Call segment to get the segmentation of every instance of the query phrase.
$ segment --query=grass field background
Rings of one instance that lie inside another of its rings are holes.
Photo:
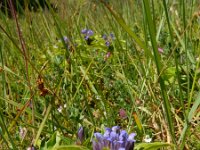
[[[10,18],[0,11],[0,132],[0,149],[25,149],[33,145],[39,149],[49,149],[64,146],[69,149],[74,149],[68,145],[82,145],[81,149],[87,147],[91,149],[94,132],[103,132],[105,127],[110,127],[118,125],[129,133],[133,132],[137,133],[135,147],[141,144],[144,148],[149,146],[144,142],[150,140],[150,145],[161,147],[169,146],[162,149],[200,149],[200,99],[199,86],[200,72],[199,68],[200,50],[200,2],[193,0],[162,1],[134,0],[111,0],[107,1],[101,0],[62,0],[52,2],[57,9],[41,10],[34,12],[25,9],[23,14],[18,14]],[[80,141],[77,136],[79,127],[84,127],[84,140]],[[92,34],[83,34],[84,29],[90,30]]]

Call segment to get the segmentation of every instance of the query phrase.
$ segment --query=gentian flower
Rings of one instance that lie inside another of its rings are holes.
[[[105,131],[103,136],[106,138],[109,138],[110,134],[112,130],[109,128],[105,128]]]
[[[105,40],[107,40],[107,35],[105,34],[101,37]]]
[[[112,33],[110,33],[110,36],[113,41],[115,38],[114,34]]]
[[[67,49],[70,50],[71,48],[71,44],[70,40],[67,36],[63,36],[62,39],[59,39],[59,42],[63,42],[64,41],[63,45],[64,43],[64,47],[65,45]]]
[[[82,126],[81,126],[78,131],[78,138],[82,144],[83,140],[84,142],[84,130]]]
[[[112,33],[111,32],[109,36],[108,37],[105,33],[102,37],[105,41],[105,45],[108,47],[110,47],[112,42],[113,39],[114,41],[114,34]]]
[[[87,31],[87,29],[84,29],[80,32],[83,34],[87,34],[88,29]]]
[[[63,39],[66,44],[69,42],[69,39],[65,36],[64,35]]]
[[[105,130],[104,134],[98,133],[94,133],[94,137],[95,137],[92,142],[93,148],[93,150],[101,150],[105,149],[114,150],[133,150],[135,141],[134,137],[137,135],[135,133],[131,133],[129,136],[128,134],[125,130],[121,130],[119,126],[115,126],[111,128],[105,128]]]
[[[108,48],[109,47],[111,43],[109,42],[111,41],[106,41],[105,44]]]
[[[88,29],[84,29],[80,32],[85,35],[84,37],[86,41],[87,40],[92,36],[95,34],[94,33],[92,30]]]

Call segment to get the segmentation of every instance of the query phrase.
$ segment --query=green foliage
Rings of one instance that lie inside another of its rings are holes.
[[[86,147],[74,145],[69,145],[67,146],[59,146],[54,149],[55,150],[90,150],[86,148]]]
[[[42,144],[41,143],[40,150],[89,150],[85,147],[76,145],[68,145],[64,146],[60,145],[61,140],[60,136],[62,136],[57,132],[55,132],[51,137],[49,140]]]
[[[161,148],[170,147],[175,147],[173,145],[168,143],[155,142],[153,143],[141,143],[135,146],[134,150],[157,150]]]
[[[17,14],[17,18],[9,18],[0,11],[0,116],[0,149],[27,149],[31,144],[42,149],[84,149],[91,148],[91,142],[94,133],[104,129],[104,127],[118,125],[130,132],[137,132],[136,141],[136,149],[184,149],[199,149],[199,139],[200,135],[199,120],[199,79],[200,48],[199,39],[200,31],[198,1],[151,1],[125,0],[121,1],[111,0],[62,0],[58,1],[52,0],[49,2],[58,8],[56,12],[51,9],[43,11],[32,12],[27,9],[24,10],[24,15]],[[84,142],[80,142],[77,138],[77,131],[80,126],[84,126],[85,132]],[[81,33],[82,29],[91,29],[94,33],[87,38],[85,34]],[[143,143],[145,135],[151,135],[153,143]],[[123,108],[124,114],[119,113]]]
[[[58,145],[59,147],[61,139],[59,133],[57,132],[55,132],[51,137],[49,140],[42,144],[41,143],[40,150],[54,150]]]

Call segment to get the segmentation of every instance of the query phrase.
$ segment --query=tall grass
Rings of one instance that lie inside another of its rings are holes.
[[[0,71],[1,75],[0,116],[0,149],[24,149],[32,145],[42,148],[51,145],[51,138],[56,136],[56,142],[60,145],[69,145],[78,143],[76,134],[80,125],[85,127],[85,141],[81,144],[90,148],[94,132],[100,131],[105,127],[118,125],[130,132],[138,133],[136,145],[145,141],[146,137],[150,136],[153,142],[160,141],[175,144],[174,149],[199,149],[199,106],[200,102],[199,93],[199,28],[199,7],[198,1],[146,1],[131,0],[117,1],[113,0],[107,1],[101,0],[97,1],[85,0],[76,1],[70,0],[61,2],[51,1],[59,7],[56,13],[53,9],[43,11],[33,12],[26,10],[24,14],[11,18],[0,12]],[[94,33],[92,44],[88,44],[81,32],[83,28],[92,29]],[[115,38],[112,42],[112,47],[106,47],[101,35],[114,33]],[[127,114],[127,118],[121,118],[119,113],[122,108]],[[164,50],[159,53],[159,48]]]

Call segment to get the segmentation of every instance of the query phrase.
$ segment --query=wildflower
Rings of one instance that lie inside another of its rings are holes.
[[[85,35],[85,37],[84,35],[85,40],[89,40],[90,37],[94,35],[94,32],[92,30],[88,29],[84,29],[80,32]]]
[[[70,42],[69,41],[69,39],[65,36],[64,35],[63,39],[65,42],[66,43]]]
[[[81,126],[78,131],[78,138],[80,141],[82,143],[84,139],[84,130],[82,126]]]
[[[129,136],[128,133],[124,130],[120,130],[120,128],[119,126],[115,126],[111,128],[105,128],[105,130],[104,134],[98,133],[94,133],[94,137],[95,137],[92,142],[93,146],[93,150],[101,150],[105,149],[116,150],[133,150],[135,141],[134,137],[137,135],[135,133],[131,133]]]
[[[84,29],[80,32],[83,34],[87,34],[88,29],[87,31],[87,29]]]
[[[158,48],[158,52],[161,53],[163,53],[164,52],[162,48]]]
[[[26,135],[27,131],[27,129],[25,127],[21,128],[23,127],[19,127],[19,134],[21,139],[24,139]]]
[[[101,37],[105,40],[105,44],[108,48],[108,50],[112,52],[114,48],[112,44],[112,42],[115,38],[113,33],[109,33],[111,34],[108,36],[105,34]]]
[[[31,146],[26,149],[28,150],[35,150],[35,147],[33,146]]]
[[[115,38],[114,34],[112,33],[110,33],[110,36],[113,41]]]
[[[111,55],[111,52],[110,51],[108,52],[107,53],[104,57],[105,62]]]
[[[58,112],[61,113],[63,109],[64,108],[60,105],[58,109],[57,107]]]
[[[109,42],[111,41],[106,41],[105,44],[108,48],[109,47],[111,43]]]
[[[68,107],[67,106],[67,104],[64,104],[64,108]]]
[[[88,36],[91,36],[95,33],[91,30],[88,30],[87,33]]]
[[[146,143],[150,143],[152,140],[152,138],[148,135],[146,135],[144,139],[144,140]]]
[[[120,118],[124,119],[127,118],[127,115],[125,110],[124,109],[120,109],[119,112],[119,114]]]
[[[135,133],[131,133],[128,137],[126,145],[126,149],[128,150],[132,150],[134,146],[134,143],[137,141],[133,138],[137,135]]]
[[[69,50],[73,49],[72,48],[72,45],[70,40],[67,36],[63,36],[60,40],[59,38],[59,42],[64,42],[63,45],[64,43],[64,47],[65,47]],[[58,48],[58,46],[56,45],[54,45],[54,48]]]
[[[101,37],[105,40],[107,40],[107,35],[105,34]]]

